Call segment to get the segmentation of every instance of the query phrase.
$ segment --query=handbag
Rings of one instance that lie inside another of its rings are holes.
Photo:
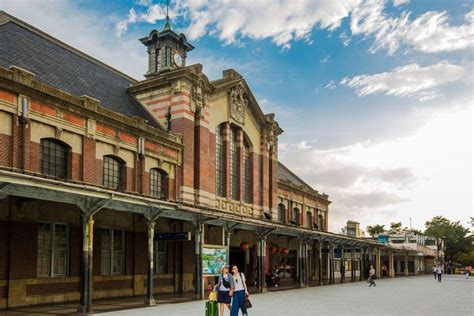
[[[211,291],[209,295],[209,301],[217,301],[217,292],[215,291]]]
[[[252,308],[252,305],[248,297],[246,297],[244,303],[245,308],[247,309]]]

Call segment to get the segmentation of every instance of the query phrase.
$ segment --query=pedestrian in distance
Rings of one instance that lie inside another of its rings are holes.
[[[439,283],[440,281],[440,284],[442,280],[443,268],[441,265],[437,265],[436,270],[437,278]]]
[[[381,269],[382,271],[382,277],[385,278],[387,277],[387,268],[384,264]]]
[[[437,277],[437,267],[435,264],[433,267],[433,272],[434,278],[436,281]]]
[[[233,296],[234,286],[235,288],[233,276],[229,272],[229,265],[222,265],[222,272],[219,276],[218,283],[214,287],[214,291],[218,290],[217,291],[217,302],[219,303],[220,311],[219,316],[225,316],[225,308],[226,306],[230,312],[231,308],[231,297]]]
[[[372,264],[370,267],[369,273],[369,277],[367,281],[370,284],[367,286],[371,287],[372,286],[376,286],[376,284],[374,280],[375,278],[375,273],[376,273],[374,268]]]
[[[280,272],[277,265],[275,264],[272,269],[272,278],[274,287],[278,287],[280,283]]]
[[[234,283],[234,287],[232,304],[230,316],[238,316],[240,309],[243,315],[248,315],[247,310],[245,306],[245,301],[249,296],[246,284],[246,279],[244,274],[239,271],[237,266],[233,264],[232,269],[232,275]]]

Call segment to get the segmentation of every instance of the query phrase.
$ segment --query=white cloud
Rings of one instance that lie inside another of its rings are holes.
[[[408,217],[413,217],[414,228],[422,228],[425,221],[436,215],[442,214],[452,220],[466,220],[471,215],[472,207],[471,197],[472,193],[472,107],[465,104],[461,107],[456,106],[434,111],[430,110],[430,119],[411,135],[374,143],[370,141],[356,143],[348,146],[325,149],[312,146],[302,146],[303,142],[294,145],[283,143],[280,147],[280,159],[298,175],[302,177],[317,190],[329,194],[329,199],[333,202],[330,207],[330,231],[339,231],[348,219],[359,221],[364,226],[374,224],[388,224],[394,221],[408,222]],[[468,99],[455,102],[465,103]]]
[[[331,55],[329,55],[325,56],[322,60],[321,58],[320,63],[324,64],[329,62],[330,56]]]
[[[347,34],[343,32],[343,33],[340,34],[339,37],[341,40],[344,46],[345,47],[346,47],[350,44],[351,40],[351,39]]]
[[[410,2],[410,0],[393,0],[393,5],[397,7]]]
[[[411,12],[404,11],[399,17],[390,17],[384,12],[385,4],[385,0],[369,0],[364,2],[353,10],[351,14],[351,30],[353,35],[362,35],[366,37],[374,37],[374,42],[369,51],[374,52],[385,48],[389,54],[393,54],[402,47],[408,50],[413,50],[425,53],[437,53],[447,51],[452,51],[469,48],[474,46],[474,10],[465,15],[465,24],[458,26],[453,26],[448,23],[449,18],[446,11],[429,11],[422,14],[413,20],[410,20]]]
[[[332,80],[323,88],[332,90],[336,88],[336,85],[334,80]]]
[[[417,64],[412,64],[396,68],[389,72],[385,72],[371,75],[359,75],[352,78],[344,78],[340,83],[354,89],[359,96],[364,96],[382,93],[389,95],[404,97],[411,97],[423,101],[430,100],[438,96],[437,88],[444,85],[458,81],[464,78],[467,72],[462,66],[452,64],[446,61],[443,61],[439,63],[424,67]]]

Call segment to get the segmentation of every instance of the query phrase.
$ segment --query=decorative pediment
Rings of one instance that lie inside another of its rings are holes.
[[[230,119],[236,123],[243,125],[245,124],[245,112],[249,104],[248,97],[246,93],[242,84],[240,84],[230,89],[229,96],[228,101],[229,99],[229,107]]]

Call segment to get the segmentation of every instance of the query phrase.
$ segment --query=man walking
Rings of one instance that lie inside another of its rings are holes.
[[[434,278],[436,281],[437,277],[437,266],[435,265],[433,265],[433,272]]]

